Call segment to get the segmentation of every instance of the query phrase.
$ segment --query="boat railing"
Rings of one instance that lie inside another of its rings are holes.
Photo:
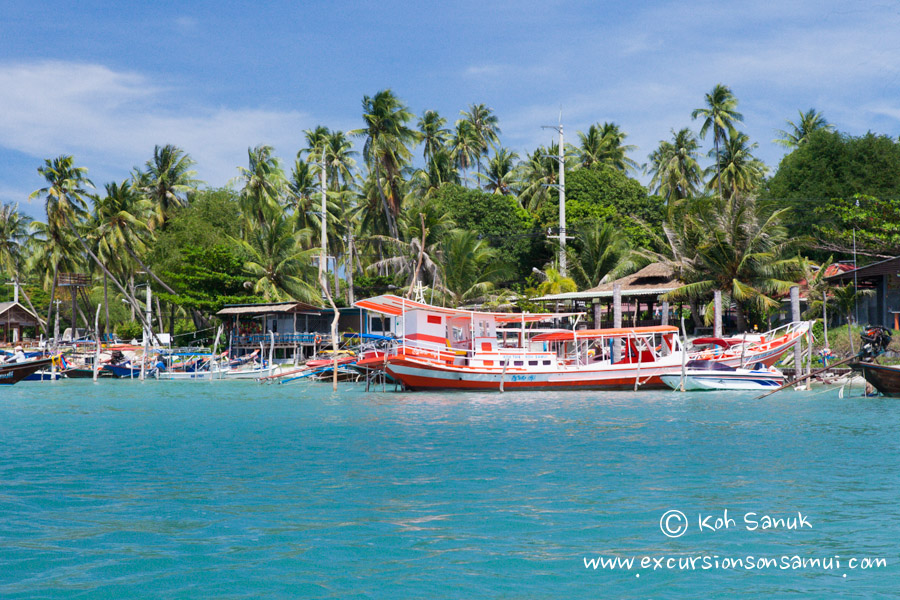
[[[330,343],[330,335],[305,332],[303,333],[274,333],[274,340],[276,345],[295,344],[311,345],[325,342]],[[261,343],[265,345],[271,344],[273,336],[268,333],[259,333],[257,334],[251,334],[235,336],[234,341],[236,345],[258,345]]]

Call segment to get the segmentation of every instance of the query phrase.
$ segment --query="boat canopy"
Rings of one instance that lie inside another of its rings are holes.
[[[569,330],[540,334],[532,338],[533,341],[571,341],[576,338],[579,340],[613,338],[632,337],[657,333],[662,334],[678,334],[678,328],[673,326],[661,326],[654,326],[623,328],[589,329],[574,331]]]
[[[706,337],[697,338],[692,341],[692,344],[696,346],[703,345],[708,345],[710,344],[727,348],[738,345],[750,340],[745,340],[741,338],[728,338]]]
[[[422,310],[437,314],[468,317],[475,315],[485,317],[492,317],[497,323],[506,323],[537,322],[557,318],[583,315],[583,312],[560,313],[508,313],[475,311],[435,306],[388,294],[365,299],[355,302],[354,306],[367,310],[393,316],[397,316],[412,310]]]

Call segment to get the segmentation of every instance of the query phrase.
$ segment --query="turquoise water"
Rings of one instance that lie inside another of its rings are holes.
[[[335,395],[323,384],[260,386],[251,382],[79,382],[37,383],[0,388],[0,598],[583,598],[887,597],[900,588],[900,404],[894,399],[839,398],[836,390],[821,394],[787,393],[756,402],[752,394],[647,392],[636,393],[366,394],[361,387],[344,387]],[[702,557],[841,557],[841,568],[761,569],[639,569],[620,571],[585,569],[584,560],[600,556]],[[799,530],[746,531],[743,515],[797,516],[799,510],[813,527]],[[662,535],[659,518],[671,508],[685,513],[689,530],[677,539]],[[722,517],[725,508],[736,525],[714,532],[698,530],[698,514]],[[885,557],[885,567],[864,570],[847,568],[848,558]]]

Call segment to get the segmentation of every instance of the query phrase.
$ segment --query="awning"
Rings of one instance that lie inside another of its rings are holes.
[[[393,316],[398,316],[407,311],[420,310],[451,316],[462,316],[466,317],[479,316],[493,317],[495,321],[502,323],[535,322],[564,317],[583,315],[583,312],[556,313],[504,313],[473,311],[435,306],[392,295],[382,295],[354,302],[354,306],[370,311]]]

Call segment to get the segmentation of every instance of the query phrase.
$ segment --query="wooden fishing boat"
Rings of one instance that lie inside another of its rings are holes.
[[[893,397],[900,397],[900,366],[894,366],[880,365],[873,362],[865,362],[860,361],[851,363],[850,367],[855,370],[861,371],[864,378],[870,384],[884,396]]]
[[[50,357],[15,363],[6,363],[0,364],[0,385],[11,385],[23,380],[34,373],[35,373],[50,366],[53,359]]]
[[[525,389],[628,389],[665,387],[661,375],[680,373],[683,362],[692,359],[715,360],[736,368],[742,365],[760,363],[770,366],[807,333],[808,322],[793,323],[759,336],[756,340],[717,349],[691,353],[684,349],[677,327],[658,326],[591,330],[537,329],[532,326],[555,319],[577,318],[582,313],[494,313],[438,307],[391,295],[384,295],[356,302],[357,307],[398,318],[398,338],[382,356],[362,356],[361,360],[369,368],[380,368],[409,389],[469,389],[492,390]]]

